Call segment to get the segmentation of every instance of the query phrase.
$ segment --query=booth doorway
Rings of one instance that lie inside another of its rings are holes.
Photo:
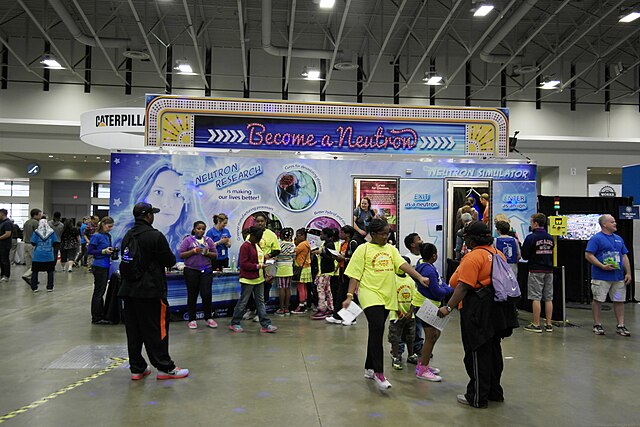
[[[483,193],[487,193],[490,197],[489,205],[491,208],[491,181],[485,180],[470,180],[466,181],[458,180],[447,180],[446,188],[447,190],[447,202],[446,223],[448,227],[446,234],[447,238],[445,244],[447,258],[454,258],[454,251],[456,244],[456,232],[461,226],[461,221],[457,214],[459,209],[463,207],[466,200],[472,198],[474,199],[473,207],[478,213],[478,218],[481,219],[484,208],[480,202],[480,197]],[[490,219],[492,214],[489,214]]]

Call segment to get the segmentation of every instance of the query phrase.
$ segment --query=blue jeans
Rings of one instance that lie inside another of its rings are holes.
[[[254,285],[242,284],[241,282],[241,295],[235,307],[231,324],[234,325],[240,325],[244,313],[249,299],[252,294],[256,303],[257,314],[259,318],[262,327],[268,327],[271,323],[270,319],[267,317],[266,308],[264,300],[264,283]]]

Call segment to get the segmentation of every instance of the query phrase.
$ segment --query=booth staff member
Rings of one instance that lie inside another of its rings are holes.
[[[129,248],[129,241],[133,235],[137,239],[139,254],[142,258],[140,264],[145,270],[141,279],[136,281],[128,280],[123,276],[118,296],[122,297],[124,301],[125,323],[131,374],[131,380],[140,380],[150,374],[147,363],[142,355],[143,343],[152,365],[158,369],[157,380],[185,378],[190,370],[177,367],[171,358],[168,350],[169,306],[167,300],[167,281],[164,270],[175,265],[176,259],[164,235],[152,227],[154,220],[154,214],[161,211],[148,203],[140,202],[135,205],[133,209],[135,224],[126,234],[122,241],[122,248]]]
[[[114,225],[114,221],[110,216],[106,216],[98,222],[97,230],[91,237],[87,250],[88,255],[93,256],[92,272],[94,276],[94,289],[91,301],[91,320],[92,324],[112,324],[109,320],[103,318],[104,312],[104,301],[103,297],[107,288],[112,255],[114,251],[112,244],[112,237],[110,233]]]
[[[630,284],[632,279],[629,259],[627,255],[628,251],[621,237],[616,234],[617,226],[615,219],[609,214],[600,216],[599,221],[602,230],[589,240],[584,257],[592,264],[592,292],[593,296],[592,311],[594,322],[593,332],[597,335],[605,335],[601,322],[601,306],[608,294],[614,306],[614,312],[617,322],[616,333],[622,336],[631,336],[624,324],[624,302],[626,298],[626,285]]]
[[[229,268],[229,259],[228,250],[231,246],[231,236],[230,232],[226,227],[228,220],[228,216],[222,212],[213,216],[214,226],[206,232],[206,236],[212,240],[215,246],[217,255],[216,259],[213,261],[214,265],[214,269],[220,271],[224,268]]]
[[[488,401],[504,401],[503,391],[500,382],[503,366],[501,339],[511,335],[511,329],[501,324],[501,328],[496,327],[495,315],[498,311],[494,303],[494,292],[491,286],[492,256],[504,256],[492,246],[493,238],[489,226],[476,220],[465,227],[464,238],[467,247],[471,248],[471,252],[464,256],[450,280],[450,285],[454,287],[454,292],[447,305],[439,308],[438,317],[445,317],[462,301],[460,311],[461,335],[464,351],[464,364],[470,380],[465,394],[457,395],[457,402],[477,408],[488,407]]]

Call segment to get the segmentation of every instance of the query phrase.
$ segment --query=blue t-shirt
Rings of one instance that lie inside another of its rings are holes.
[[[592,265],[591,271],[592,279],[607,281],[620,281],[624,279],[624,267],[622,261],[623,255],[627,254],[628,251],[621,237],[615,234],[609,235],[602,232],[598,232],[589,240],[586,248],[586,252],[592,253],[602,264],[611,264],[618,267],[614,270],[608,271]]]
[[[206,236],[212,238],[213,242],[217,242],[221,239],[226,237],[230,239],[231,235],[227,228],[223,228],[222,230],[218,230],[217,228],[213,227],[206,232]],[[217,256],[217,260],[224,260],[228,258],[228,248],[224,243],[216,245]]]
[[[500,236],[495,239],[495,245],[496,249],[500,250],[506,257],[507,263],[512,264],[516,264],[518,261],[518,249],[517,247],[518,243],[514,237],[506,236]]]
[[[112,241],[110,233],[103,233],[95,232],[91,237],[89,245],[87,249],[88,254],[94,256],[93,265],[104,268],[109,268],[111,263],[111,255],[102,253],[102,250],[107,248],[112,247]]]
[[[86,223],[82,223],[80,227],[79,233],[81,238],[81,244],[86,244],[86,242],[84,236],[84,232],[87,226],[87,224]]]
[[[42,239],[42,238],[38,233],[34,232],[31,237],[31,243],[35,245],[32,257],[32,261],[37,262],[51,262],[55,261],[54,256],[53,248],[53,244],[59,242],[59,240],[55,232],[51,233],[46,239]]]

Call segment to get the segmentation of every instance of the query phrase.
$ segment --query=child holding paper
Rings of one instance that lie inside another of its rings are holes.
[[[398,311],[390,310],[390,321],[388,335],[388,340],[392,348],[392,365],[395,370],[403,370],[402,359],[402,355],[399,351],[399,346],[400,342],[406,343],[408,349],[412,350],[416,326],[416,321],[412,305],[412,301],[416,292],[416,286],[414,280],[403,271],[396,273],[395,282],[397,291]],[[403,256],[407,263],[412,263],[408,257]]]
[[[427,287],[416,281],[417,290],[412,301],[415,312],[428,299],[439,308],[443,299],[453,293],[453,288],[444,283],[436,268],[433,264],[438,258],[436,246],[430,243],[422,243],[420,246],[420,251],[423,262],[417,265],[416,270],[423,276],[429,278],[429,286]],[[439,383],[443,379],[438,374],[440,370],[429,365],[432,352],[435,345],[441,333],[439,330],[418,318],[417,323],[423,327],[425,338],[422,354],[418,360],[416,371],[416,378]]]

